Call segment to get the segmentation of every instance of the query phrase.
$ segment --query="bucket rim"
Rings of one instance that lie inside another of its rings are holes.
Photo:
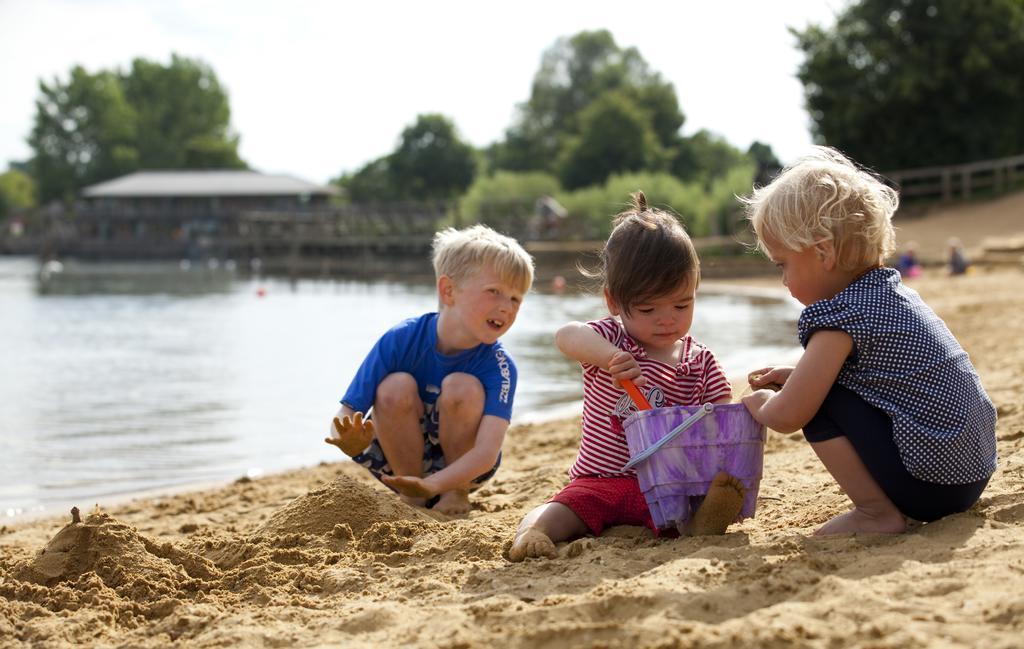
[[[675,406],[668,406],[637,411],[629,415],[622,423],[624,428],[635,422],[645,418],[662,416],[666,410],[684,410],[691,414],[699,409],[704,407],[704,403],[699,404]],[[717,404],[713,404],[715,411],[723,410],[727,411],[740,409],[747,411],[746,406],[742,403],[738,403]]]

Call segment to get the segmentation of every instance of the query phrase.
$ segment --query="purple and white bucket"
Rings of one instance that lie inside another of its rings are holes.
[[[714,476],[720,471],[724,471],[738,479],[744,485],[746,492],[739,519],[754,516],[762,470],[766,429],[752,418],[743,403],[713,405],[713,410],[635,466],[640,488],[650,509],[654,523],[660,528],[668,528],[686,522],[707,491]],[[636,412],[624,421],[625,436],[631,455],[635,456],[667,435],[704,406],[696,405],[659,408]]]

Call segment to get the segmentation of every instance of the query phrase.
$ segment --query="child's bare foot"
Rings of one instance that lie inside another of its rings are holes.
[[[714,478],[702,503],[688,525],[686,531],[693,535],[719,535],[724,534],[728,526],[736,520],[742,506],[746,490],[738,479],[724,472],[720,471]]]
[[[878,512],[855,508],[855,509],[832,518],[816,531],[814,535],[827,535],[862,532],[867,533],[890,534],[899,534],[905,532],[907,527],[906,518],[895,508],[885,508]]]
[[[451,516],[466,514],[470,511],[470,503],[467,490],[455,489],[441,494],[438,501],[432,509]]]
[[[527,528],[517,534],[509,551],[509,557],[512,562],[519,562],[531,557],[536,558],[544,557],[552,559],[557,558],[557,550],[555,545],[547,535],[535,528]]]
[[[413,507],[418,507],[422,508],[426,506],[427,499],[423,498],[407,496],[403,494],[398,494],[401,501]]]

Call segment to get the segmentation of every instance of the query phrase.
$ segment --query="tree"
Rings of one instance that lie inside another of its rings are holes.
[[[242,168],[247,167],[237,154],[238,138],[230,133],[230,108],[227,96],[211,67],[202,62],[175,55],[168,66],[140,58],[134,60],[129,72],[122,77],[126,98],[136,112],[138,129],[136,142],[141,167],[149,169]]]
[[[227,98],[212,70],[203,63],[173,55],[169,67],[137,58],[128,73],[105,71],[91,74],[79,66],[73,68],[66,82],[56,79],[51,85],[41,82],[33,130],[28,140],[34,154],[30,162],[31,174],[37,182],[40,201],[72,200],[82,187],[143,168],[242,168],[246,166],[237,153],[238,137],[229,132],[230,111]]]
[[[723,138],[703,128],[692,136],[682,139],[677,147],[671,165],[672,173],[681,179],[698,181],[709,187],[714,180],[725,176],[733,169],[747,162],[747,157]]]
[[[5,217],[13,211],[32,207],[36,205],[36,192],[34,183],[29,175],[13,168],[0,175],[0,218]]]
[[[675,146],[684,120],[672,85],[653,72],[635,48],[621,49],[607,30],[581,32],[570,38],[559,39],[543,56],[540,70],[535,76],[529,100],[518,108],[516,118],[506,133],[506,141],[494,149],[495,165],[499,168],[518,170],[553,170],[566,142],[581,135],[583,111],[608,92],[615,92],[632,100],[642,111],[652,131],[663,148]]]
[[[814,26],[793,33],[806,57],[797,74],[803,83],[816,140],[842,149],[860,162],[882,170],[957,163],[1024,153],[1024,7],[1022,0],[989,0],[985,2],[962,2],[958,0],[859,0],[841,13],[832,29]]]
[[[748,148],[747,155],[756,165],[754,181],[755,185],[760,186],[767,185],[782,170],[782,164],[776,156],[770,145],[755,141]]]
[[[40,202],[45,203],[54,200],[72,200],[82,186],[114,177],[135,169],[138,163],[138,152],[135,144],[136,128],[135,113],[126,100],[118,76],[110,72],[91,74],[79,66],[74,66],[66,83],[57,79],[50,85],[40,81],[40,97],[36,102],[36,114],[29,143],[34,152],[30,168],[38,187]]]
[[[601,184],[613,174],[641,170],[657,170],[663,166],[664,155],[649,119],[637,105],[625,95],[612,92],[604,95],[584,109],[579,116],[580,134],[566,142],[558,165],[563,186],[567,189],[575,189],[590,185]]]
[[[357,203],[414,200],[450,199],[463,194],[472,183],[478,166],[477,154],[473,148],[461,140],[452,121],[440,114],[424,114],[418,116],[416,122],[404,129],[393,152],[368,163],[352,174],[345,174],[335,181],[346,193],[350,201]]]
[[[349,201],[356,203],[362,203],[385,202],[397,200],[393,179],[390,172],[389,160],[391,156],[384,156],[368,163],[352,174],[344,174],[334,182],[343,189]]]
[[[415,199],[448,199],[462,194],[473,181],[476,171],[476,157],[473,148],[460,139],[452,121],[440,114],[426,114],[418,116],[414,124],[403,130],[398,146],[389,159],[389,170],[396,188],[402,196]]]

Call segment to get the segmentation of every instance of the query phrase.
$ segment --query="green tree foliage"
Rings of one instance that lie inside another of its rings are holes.
[[[137,168],[138,154],[135,144],[136,125],[135,112],[125,98],[120,80],[113,72],[89,73],[79,65],[72,69],[67,83],[56,80],[51,84],[40,82],[40,96],[36,103],[36,114],[29,142],[34,154],[30,165],[31,173],[37,183],[40,201],[72,200],[82,186],[114,177]]]
[[[141,167],[150,169],[213,168],[246,168],[237,152],[238,138],[230,133],[230,110],[228,98],[213,70],[203,62],[173,55],[168,66],[144,59],[135,59],[128,74],[122,77],[126,98],[136,113],[137,130],[136,143]]]
[[[51,85],[41,81],[33,129],[28,141],[34,153],[29,168],[37,183],[40,202],[73,199],[82,187],[140,169],[187,168],[245,168],[237,153],[238,137],[231,135],[228,128],[230,113],[227,97],[213,72],[203,63],[174,55],[169,67],[137,58],[128,73],[105,71],[92,74],[79,66],[72,68],[67,82],[56,78]]]
[[[532,212],[537,199],[547,195],[554,196],[560,192],[561,188],[557,179],[551,175],[544,172],[519,172],[499,171],[490,176],[480,175],[470,187],[460,202],[460,212],[462,217],[474,221],[486,221],[491,214],[499,210],[509,210],[517,212]]]
[[[450,199],[463,194],[473,181],[478,166],[477,155],[473,148],[461,140],[452,121],[440,114],[425,114],[417,117],[416,122],[403,130],[395,151],[388,155],[368,163],[354,173],[344,175],[334,182],[344,189],[350,201],[355,203],[412,200]]]
[[[747,155],[753,162],[756,166],[754,181],[755,185],[760,186],[767,185],[782,170],[782,165],[770,146],[755,140],[748,149]]]
[[[695,180],[709,187],[716,179],[726,175],[737,166],[745,164],[748,160],[745,154],[731,145],[723,138],[709,131],[702,129],[693,135],[682,139],[676,150],[670,169],[675,175],[684,180]]]
[[[452,121],[440,114],[425,114],[419,116],[414,124],[403,130],[398,147],[390,157],[390,171],[396,186],[404,196],[416,199],[445,199],[461,195],[471,184],[475,176],[477,163],[473,148],[461,140]]]
[[[741,207],[735,197],[749,192],[755,166],[748,162],[731,169],[722,177],[717,179],[708,186],[699,181],[684,182],[667,172],[622,174],[610,177],[606,183],[558,195],[558,199],[568,210],[572,218],[587,221],[594,237],[605,238],[610,232],[613,216],[627,207],[629,194],[638,190],[644,190],[650,205],[677,214],[693,237],[734,231],[741,217]]]
[[[529,100],[518,108],[517,116],[506,134],[506,139],[492,150],[493,164],[499,169],[556,171],[559,162],[566,160],[565,145],[580,147],[578,139],[583,135],[585,110],[608,93],[614,92],[631,100],[644,113],[648,125],[662,148],[669,149],[677,144],[684,117],[680,110],[673,86],[651,70],[635,48],[621,49],[607,30],[580,33],[570,38],[559,39],[542,57],[541,67],[535,77]],[[606,176],[599,176],[591,182],[601,182]]]
[[[663,167],[664,153],[648,117],[627,95],[609,91],[589,105],[579,114],[579,134],[567,140],[559,158],[559,170],[563,185],[569,190],[604,182],[611,174],[643,170],[656,170]]]
[[[0,218],[5,217],[15,210],[20,210],[36,206],[36,189],[35,184],[29,175],[16,169],[11,169],[0,175]]]
[[[859,0],[843,11],[832,29],[815,26],[793,32],[806,57],[799,72],[817,140],[842,149],[863,163],[882,170],[957,163],[1024,153],[1024,3],[1020,0],[987,0],[979,3],[954,0]]]
[[[373,203],[399,200],[390,171],[389,160],[391,156],[386,156],[374,160],[366,164],[354,173],[344,174],[337,179],[332,181],[342,189],[348,201],[354,203]]]

